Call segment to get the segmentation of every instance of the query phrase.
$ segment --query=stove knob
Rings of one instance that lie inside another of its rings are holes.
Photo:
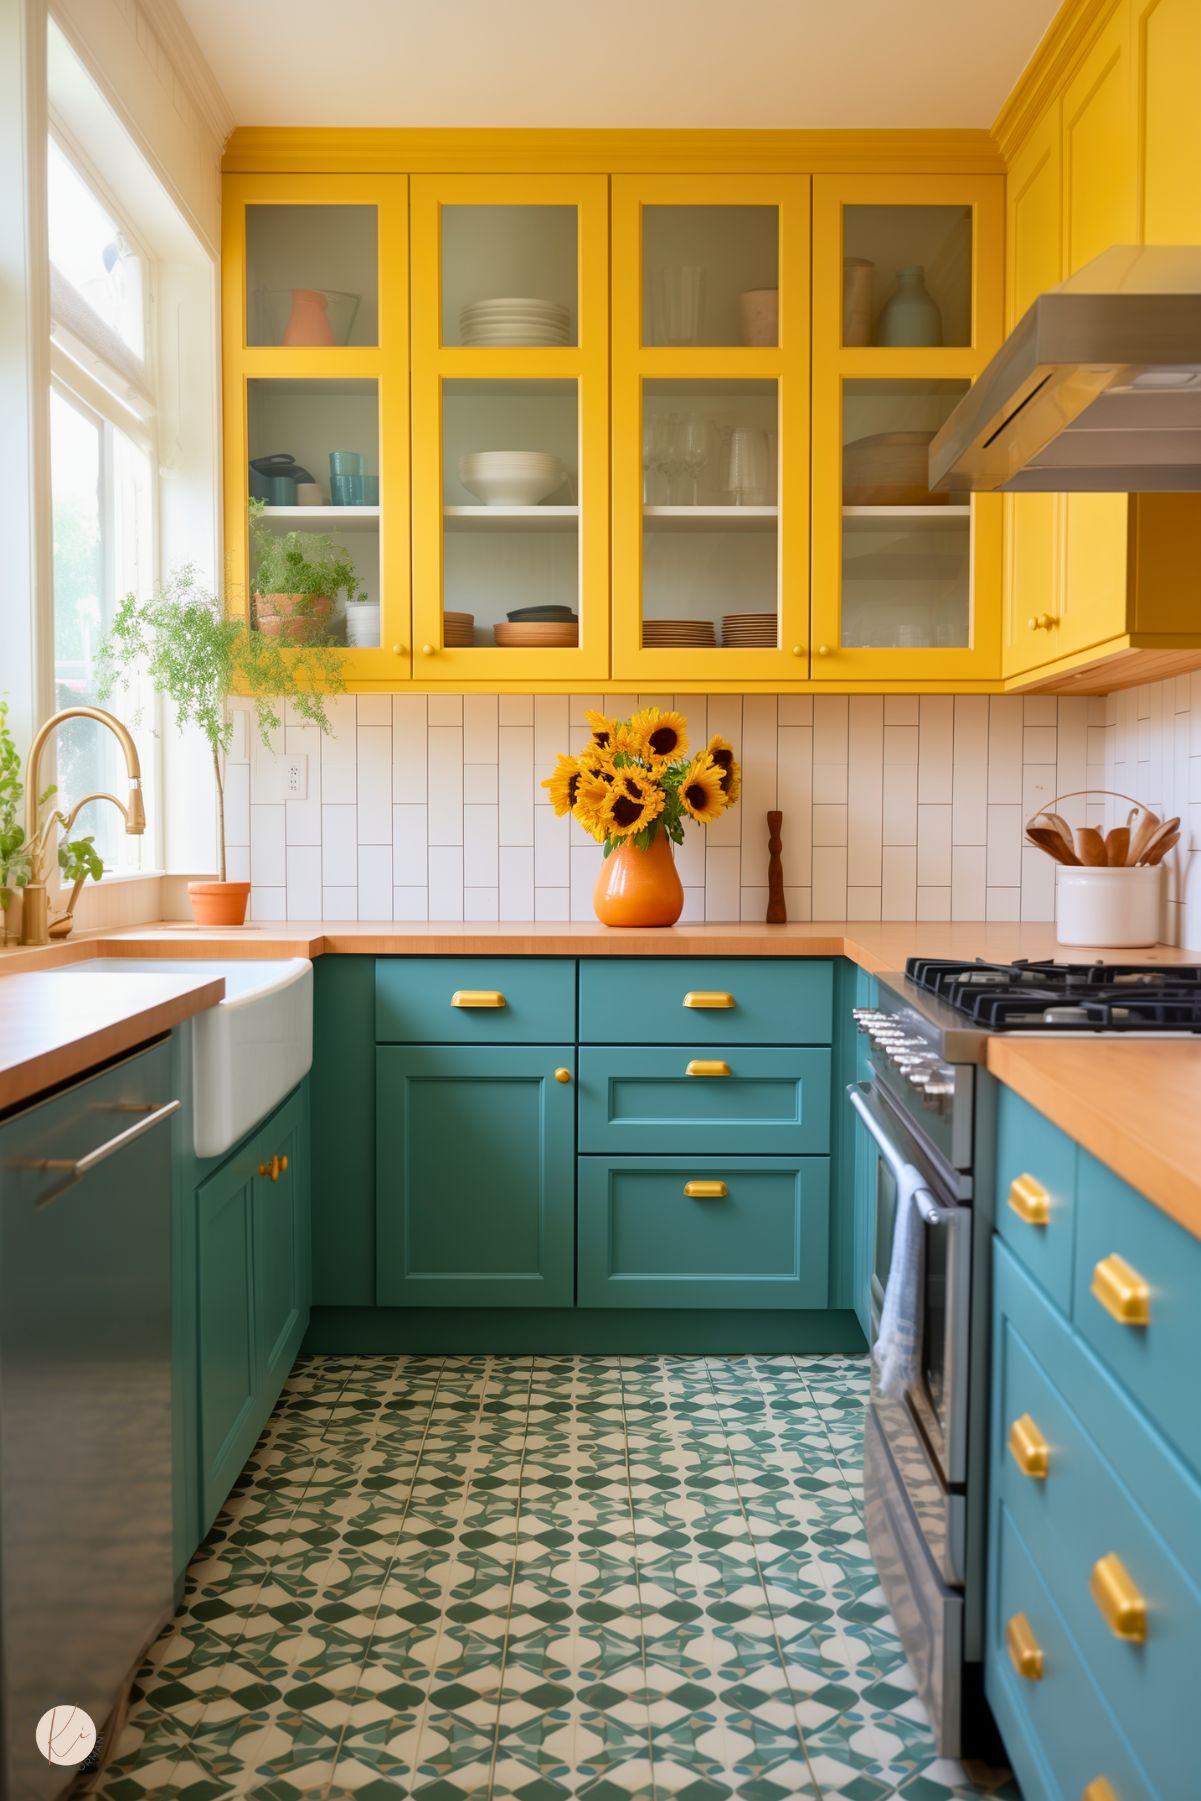
[[[852,1010],[852,1016],[856,1023],[857,1029],[861,1032],[870,1032],[883,1021],[885,1016],[878,1009],[856,1008]]]

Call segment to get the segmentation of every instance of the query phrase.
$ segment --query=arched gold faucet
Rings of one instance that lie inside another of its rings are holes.
[[[27,809],[26,841],[30,851],[30,881],[23,890],[21,944],[42,945],[49,943],[48,899],[45,883],[46,849],[54,834],[54,817],[39,831],[38,798],[41,789],[39,765],[46,741],[63,722],[74,717],[91,718],[112,732],[123,751],[129,778],[129,792],[127,804],[108,792],[88,795],[73,808],[67,823],[69,829],[83,806],[92,800],[108,800],[122,813],[127,835],[142,835],[145,830],[145,815],[141,789],[141,771],[137,748],[127,727],[113,715],[99,708],[81,706],[64,709],[45,722],[35,736],[29,754],[26,773]]]

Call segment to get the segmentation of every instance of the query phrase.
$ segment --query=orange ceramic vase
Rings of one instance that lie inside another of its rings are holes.
[[[671,843],[665,831],[659,829],[649,848],[644,850],[627,841],[604,860],[594,889],[593,902],[598,919],[606,925],[616,927],[665,927],[676,923],[682,911],[684,898],[682,885],[675,866]]]
[[[198,881],[187,884],[195,925],[203,927],[237,927],[243,925],[251,884],[247,882]]]

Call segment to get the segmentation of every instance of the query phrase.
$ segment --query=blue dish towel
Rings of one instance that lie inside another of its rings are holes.
[[[924,1186],[924,1178],[917,1168],[907,1163],[898,1178],[890,1265],[878,1333],[873,1353],[877,1371],[879,1392],[887,1399],[899,1399],[918,1378],[921,1349],[921,1295],[923,1283],[924,1245],[923,1222],[913,1195]]]

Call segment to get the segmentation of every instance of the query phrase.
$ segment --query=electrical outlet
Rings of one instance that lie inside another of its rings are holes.
[[[308,757],[304,754],[293,754],[282,757],[279,764],[283,799],[288,800],[301,800],[307,798],[308,788]]]

